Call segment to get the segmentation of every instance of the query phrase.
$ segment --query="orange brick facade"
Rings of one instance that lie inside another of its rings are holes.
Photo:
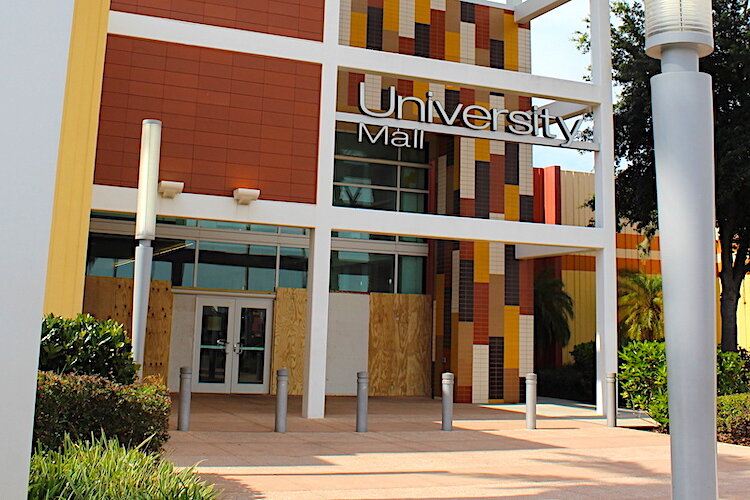
[[[110,35],[107,43],[94,183],[100,184],[135,187],[137,180],[141,120],[154,117],[163,121],[161,179],[185,182],[185,192],[231,196],[233,188],[244,187],[261,189],[264,199],[311,203],[315,202],[320,86],[320,66],[316,64]]]
[[[252,0],[248,1],[236,0],[111,0],[111,10],[211,25],[320,41],[322,36],[324,9],[324,0]]]

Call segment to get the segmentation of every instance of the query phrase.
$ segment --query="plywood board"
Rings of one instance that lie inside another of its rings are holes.
[[[368,368],[370,379],[370,396],[424,396],[430,394],[430,369],[432,321],[432,301],[430,296],[406,294],[382,294],[372,293],[370,297],[370,308]]]
[[[173,296],[170,282],[153,280],[151,283],[144,352],[143,376],[159,376],[166,382],[168,376]],[[112,319],[123,324],[129,335],[132,322],[133,280],[128,278],[117,278],[86,276],[83,312],[101,319]]]
[[[301,395],[303,390],[304,372],[307,302],[307,289],[278,288],[274,305],[272,367],[271,393],[276,394],[276,370],[283,368],[289,369],[289,382],[288,391],[290,395]]]

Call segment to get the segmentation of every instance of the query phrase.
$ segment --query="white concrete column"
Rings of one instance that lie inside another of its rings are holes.
[[[305,363],[302,412],[303,418],[323,418],[325,413],[326,365],[328,330],[328,316],[330,269],[331,236],[330,229],[319,227],[310,231],[310,253],[308,261],[308,294],[307,329],[305,352]]]
[[[603,249],[596,252],[596,338],[597,356],[596,379],[596,401],[597,413],[605,415],[606,387],[606,373],[617,373],[617,283],[616,260],[616,223],[614,177],[614,134],[611,77],[611,51],[609,13],[608,2],[600,0],[590,0],[592,83],[598,85],[600,90],[600,104],[594,108],[594,140],[600,144],[600,150],[595,153],[595,184],[596,226],[604,229],[606,238]]]
[[[0,275],[3,279],[0,295],[0,397],[4,403],[0,407],[0,480],[2,499],[19,500],[27,498],[28,472],[31,449],[40,335],[52,211],[74,0],[51,1],[29,0],[21,2],[0,2],[0,66],[3,72],[0,84],[0,140],[2,181],[0,187],[0,231],[4,239],[0,251]]]

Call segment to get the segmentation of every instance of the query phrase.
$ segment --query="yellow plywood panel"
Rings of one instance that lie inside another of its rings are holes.
[[[506,70],[518,71],[518,28],[515,22],[513,13],[506,13],[504,15],[504,65]]]
[[[509,220],[518,221],[520,217],[519,208],[519,186],[506,184],[504,187],[505,192],[504,195],[504,206],[505,220]]]
[[[84,291],[85,266],[89,226],[89,221],[101,91],[110,0],[76,0],[74,10],[58,159],[47,271],[44,311],[58,315],[73,316],[82,310]]]
[[[489,242],[483,241],[476,241],[474,244],[474,281],[480,283],[489,283]]]
[[[399,29],[399,0],[383,0],[383,26],[384,30],[392,31],[397,33]]]
[[[424,396],[430,394],[430,381],[429,372],[431,356],[432,316],[432,298],[426,295],[396,294],[386,294],[372,293],[370,297],[370,317],[368,351],[368,367],[370,379],[370,394],[374,396]]]
[[[366,47],[366,36],[367,18],[366,14],[357,12],[351,12],[351,19],[350,45],[356,47]]]
[[[737,317],[738,331],[738,345],[746,349],[750,348],[750,304],[748,299],[750,292],[750,284],[746,278],[741,285],[741,296],[738,303]],[[719,342],[720,340],[720,324],[718,329],[719,333]],[[720,318],[719,313],[716,317]]]
[[[294,288],[278,288],[274,303],[272,373],[279,369],[284,368],[289,369],[289,383],[288,390],[290,395],[301,395],[303,391],[306,330],[307,326],[307,290]],[[271,394],[276,394],[276,379],[275,374],[272,378]]]
[[[561,204],[562,208],[561,219],[561,224],[566,225],[587,226],[594,215],[593,211],[588,208],[581,206],[594,195],[594,175],[584,172],[560,171],[561,193]]]
[[[170,281],[151,281],[145,340],[143,376],[160,376],[165,382],[168,375],[173,299]],[[133,280],[128,278],[116,278],[87,276],[85,280],[86,284],[82,311],[100,319],[112,319],[124,325],[126,330],[130,330],[132,323]]]

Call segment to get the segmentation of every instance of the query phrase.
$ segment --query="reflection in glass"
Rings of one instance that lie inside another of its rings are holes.
[[[366,140],[359,142],[356,133],[336,132],[335,154],[340,155],[362,157],[377,159],[398,160],[398,148],[391,146],[387,146],[379,142],[374,144]]]
[[[397,165],[392,165],[343,160],[335,160],[334,169],[334,182],[338,182],[342,183],[393,187],[397,187]]]
[[[338,206],[396,211],[396,191],[373,189],[368,187],[350,186],[343,186],[333,185],[333,205]]]
[[[306,288],[307,282],[308,250],[304,248],[280,247],[279,287],[298,288]]]
[[[400,186],[402,188],[427,190],[427,168],[422,168],[402,166],[400,173],[401,173]]]
[[[240,335],[238,347],[238,383],[263,383],[264,367],[264,356],[266,336],[266,309],[250,308],[242,308],[240,315]]]
[[[224,383],[226,378],[226,345],[228,338],[228,330],[229,308],[218,306],[203,306],[202,312],[199,363],[199,383]]]
[[[331,273],[330,290],[335,291],[376,292],[393,293],[395,255],[345,251],[331,251]]]
[[[400,192],[400,211],[404,212],[421,213],[426,212],[426,194],[409,192]]]
[[[272,246],[209,242],[201,241],[199,251],[198,278],[197,286],[201,288],[235,290],[264,291],[273,291],[275,284],[276,256],[276,247]]]
[[[398,293],[421,294],[425,293],[425,280],[426,258],[419,256],[400,255],[398,259],[399,263],[398,284]]]

